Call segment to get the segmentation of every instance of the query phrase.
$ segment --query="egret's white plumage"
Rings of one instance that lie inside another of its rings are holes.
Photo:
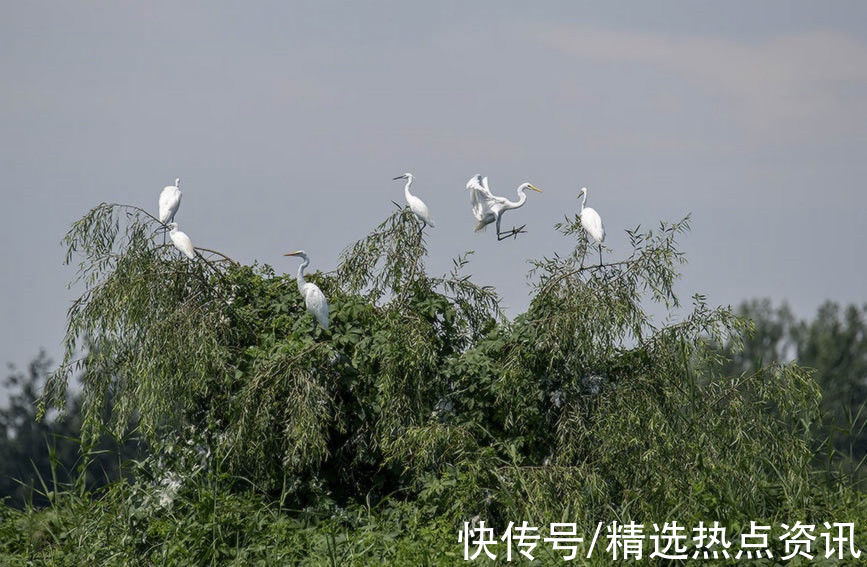
[[[523,183],[517,189],[518,201],[513,202],[504,197],[496,196],[491,193],[488,186],[488,179],[478,174],[468,180],[466,187],[470,191],[473,214],[477,221],[475,228],[476,232],[482,230],[489,224],[496,222],[498,241],[521,232],[524,227],[501,233],[500,224],[502,215],[505,211],[518,208],[524,205],[527,197],[524,190],[529,189],[541,193],[542,191],[530,183]]]
[[[317,323],[326,331],[329,327],[329,308],[327,300],[319,287],[312,283],[305,281],[303,272],[310,264],[309,258],[304,250],[297,251],[285,254],[285,256],[297,256],[303,259],[303,263],[299,266],[297,274],[297,283],[299,292],[304,299],[307,311],[312,315]]]
[[[395,180],[406,179],[407,181],[404,190],[406,201],[414,215],[423,222],[422,230],[426,226],[436,227],[426,204],[418,197],[411,194],[409,190],[414,178],[413,174],[409,173],[404,174],[393,179]]]
[[[588,193],[587,187],[583,187],[579,194],[581,201],[581,207],[579,213],[581,225],[590,237],[599,245],[600,255],[600,265],[602,264],[601,245],[604,241],[605,237],[605,231],[602,219],[598,212],[594,209],[590,207],[585,207],[585,203]]]
[[[171,241],[177,249],[190,259],[194,259],[195,255],[194,247],[188,235],[178,229],[178,223],[172,222],[167,225],[170,229],[169,233]]]
[[[182,193],[179,188],[180,179],[176,178],[174,185],[166,186],[162,191],[159,197],[159,221],[163,224],[173,222],[181,201]]]
[[[605,241],[605,229],[601,217],[597,211],[590,207],[585,207],[585,202],[589,191],[585,187],[581,189],[580,195],[581,199],[580,220],[582,225],[585,230],[598,245]]]

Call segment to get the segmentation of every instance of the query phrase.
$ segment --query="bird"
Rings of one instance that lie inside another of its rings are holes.
[[[541,193],[540,189],[528,182],[520,185],[517,189],[519,197],[518,201],[514,202],[502,197],[493,195],[489,190],[487,177],[477,174],[468,181],[466,187],[471,193],[471,201],[474,215],[477,221],[474,231],[481,231],[489,224],[496,221],[497,237],[499,241],[524,232],[525,224],[519,228],[513,228],[509,231],[502,232],[500,226],[502,215],[505,211],[523,206],[527,197],[525,192],[526,188]]]
[[[602,244],[605,238],[605,231],[602,219],[598,212],[594,209],[590,207],[585,207],[585,203],[588,193],[588,189],[583,186],[579,194],[579,198],[581,198],[581,206],[579,211],[580,221],[582,226],[587,233],[599,246],[600,266],[602,265]]]
[[[416,196],[411,194],[409,190],[414,178],[413,173],[406,173],[396,177],[392,180],[406,179],[407,181],[404,190],[406,200],[413,214],[423,223],[419,233],[427,226],[436,227],[431,217],[430,212],[427,206],[421,199]]]
[[[159,197],[159,222],[163,224],[167,224],[174,221],[175,215],[179,207],[183,193],[179,190],[180,179],[176,177],[175,184],[164,187]]]
[[[321,326],[323,330],[328,330],[329,326],[329,305],[323,293],[317,285],[305,281],[303,272],[310,264],[309,258],[304,250],[299,250],[294,252],[284,254],[284,256],[296,256],[300,257],[304,260],[298,268],[297,277],[297,283],[299,292],[305,300],[306,308],[308,312],[314,317],[314,321]]]
[[[164,187],[160,194],[158,202],[159,210],[158,220],[164,226],[173,221],[181,201],[182,193],[179,188],[180,179],[176,177],[175,184]]]
[[[170,238],[175,247],[189,259],[194,259],[195,255],[194,247],[188,235],[178,229],[178,224],[175,222],[171,222],[167,225],[169,229]]]

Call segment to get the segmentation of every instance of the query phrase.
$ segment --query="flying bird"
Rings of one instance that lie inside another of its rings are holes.
[[[181,201],[182,193],[179,188],[180,179],[176,178],[174,185],[167,186],[161,191],[158,202],[159,210],[158,218],[160,223],[164,226],[173,221]],[[164,234],[164,245],[165,243],[165,232]]]
[[[502,233],[500,226],[502,215],[505,211],[519,208],[524,205],[527,197],[524,190],[529,189],[541,193],[542,191],[530,183],[523,183],[517,189],[518,201],[514,202],[502,197],[493,195],[489,190],[487,178],[480,175],[474,175],[468,182],[466,186],[471,194],[471,201],[474,215],[477,221],[475,231],[482,231],[489,223],[496,222],[497,237],[499,241],[524,232],[525,225]]]
[[[170,238],[175,247],[189,259],[194,259],[195,253],[193,245],[188,235],[178,229],[178,224],[174,222],[170,222],[168,225]]]
[[[303,272],[310,264],[309,258],[304,250],[294,251],[283,256],[296,256],[300,257],[304,260],[298,268],[297,277],[297,283],[299,292],[305,300],[307,312],[313,315],[315,321],[326,331],[329,327],[329,308],[327,300],[320,288],[313,283],[309,283],[305,281]]]
[[[584,186],[579,193],[579,198],[581,198],[581,205],[579,213],[581,225],[590,237],[596,242],[599,247],[600,265],[602,265],[602,244],[605,238],[605,231],[602,219],[598,212],[594,209],[590,207],[585,207],[585,203],[588,193],[588,189]]]
[[[394,178],[394,180],[406,179],[407,181],[404,190],[406,200],[413,214],[423,223],[419,233],[427,226],[436,227],[431,217],[428,207],[421,199],[416,196],[411,194],[409,190],[414,178],[413,174],[409,173],[404,174]]]

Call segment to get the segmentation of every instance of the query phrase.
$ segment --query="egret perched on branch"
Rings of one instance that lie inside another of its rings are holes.
[[[158,218],[160,223],[164,225],[173,221],[181,201],[182,193],[179,188],[180,179],[176,178],[174,185],[164,187],[159,197],[158,206],[159,204],[159,213]]]
[[[419,198],[411,194],[409,190],[412,183],[415,177],[410,173],[406,173],[393,179],[395,180],[406,179],[407,181],[404,190],[405,198],[413,214],[423,223],[419,233],[427,226],[435,227],[428,208],[426,204]]]
[[[303,272],[310,262],[305,250],[294,251],[283,256],[297,256],[303,259],[303,263],[299,266],[297,274],[297,282],[299,293],[304,297],[307,311],[313,316],[316,322],[326,331],[329,326],[329,308],[327,300],[320,288],[313,283],[309,283],[305,281]]]
[[[179,207],[182,197],[182,193],[179,188],[180,179],[176,178],[174,185],[166,186],[162,191],[159,197],[159,221],[163,224],[167,224],[174,221],[175,215]]]
[[[195,255],[194,247],[189,236],[185,233],[178,230],[178,224],[174,222],[170,222],[167,226],[169,227],[170,238],[175,247],[187,257],[190,259],[194,259]]]
[[[602,244],[605,238],[605,231],[601,217],[597,211],[590,207],[585,207],[585,203],[588,193],[588,189],[584,186],[579,193],[581,200],[581,207],[579,213],[581,225],[587,233],[599,246],[600,266],[602,265]]]
[[[468,182],[466,186],[471,193],[471,201],[473,208],[473,213],[478,222],[475,227],[476,232],[482,230],[490,223],[496,222],[497,238],[501,240],[524,232],[525,224],[518,228],[513,227],[510,231],[502,232],[500,226],[502,215],[505,211],[523,206],[527,198],[525,190],[529,189],[541,193],[542,191],[530,183],[523,183],[516,189],[519,196],[518,201],[514,202],[502,197],[493,195],[489,190],[487,178],[480,175],[474,175]]]

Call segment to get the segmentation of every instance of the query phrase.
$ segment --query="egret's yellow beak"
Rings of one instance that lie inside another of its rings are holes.
[[[284,254],[284,256],[295,256],[299,255],[301,251],[297,251],[293,252]]]
[[[528,184],[528,188],[537,192],[542,193],[542,190],[531,184]]]

